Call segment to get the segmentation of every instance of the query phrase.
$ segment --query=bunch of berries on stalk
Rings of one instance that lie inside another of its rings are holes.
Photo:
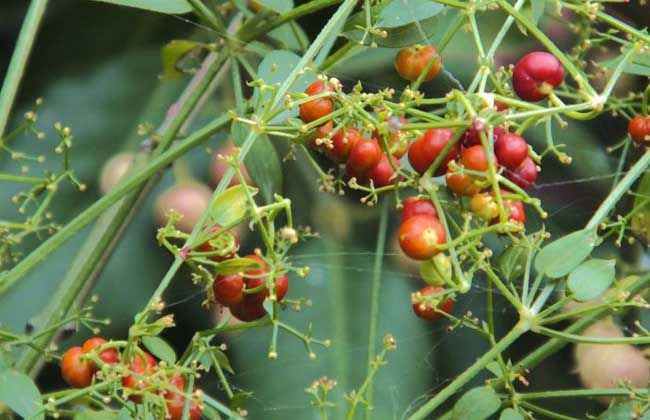
[[[97,374],[104,370],[122,375],[122,385],[126,391],[125,396],[131,401],[137,404],[143,404],[143,394],[152,392],[164,397],[167,414],[166,418],[173,420],[180,420],[183,415],[183,411],[186,399],[185,394],[185,383],[182,375],[176,373],[170,378],[157,377],[153,380],[152,376],[157,373],[158,365],[151,354],[137,349],[125,366],[120,363],[120,355],[116,346],[100,337],[94,337],[85,341],[82,346],[71,347],[63,354],[61,362],[61,375],[68,384],[76,388],[84,388],[105,377]],[[202,409],[200,402],[193,398],[190,403],[189,414],[189,419],[194,420],[201,418]]]

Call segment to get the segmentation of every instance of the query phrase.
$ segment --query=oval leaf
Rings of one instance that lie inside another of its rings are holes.
[[[612,406],[604,412],[600,414],[597,418],[597,420],[613,420],[630,419],[635,418],[634,416],[639,414],[634,407],[636,403],[632,401],[628,401],[622,403],[616,404]],[[642,417],[635,417],[641,420],[650,420],[650,412],[646,412]]]
[[[225,261],[219,263],[216,267],[216,273],[223,275],[229,275],[238,273],[253,268],[258,268],[259,264],[256,260],[249,258],[232,258]]]
[[[524,416],[517,411],[512,408],[508,408],[504,410],[503,410],[500,415],[499,420],[524,420]]]
[[[0,403],[4,404],[20,416],[36,420],[40,420],[44,419],[44,414],[37,414],[44,408],[41,402],[42,398],[38,389],[30,377],[11,369],[4,369],[0,371]]]
[[[500,408],[501,402],[495,391],[490,387],[482,386],[470,390],[463,395],[456,403],[453,409],[451,420],[482,420],[488,418]]]
[[[497,266],[503,277],[507,281],[511,282],[523,276],[526,267],[527,257],[527,247],[520,243],[507,247],[497,259]]]
[[[243,185],[236,185],[222,192],[212,203],[210,209],[210,214],[214,222],[222,225],[226,225],[246,216],[249,209],[247,197]],[[249,186],[253,196],[257,193],[257,189]]]
[[[589,256],[595,245],[595,232],[586,230],[580,230],[567,235],[556,240],[543,247],[535,259],[535,269],[550,278],[561,278],[568,274]]]
[[[583,263],[569,274],[567,285],[574,295],[575,300],[582,301],[586,301],[594,299],[603,294],[611,285],[615,279],[615,260],[593,259]]]
[[[166,341],[159,337],[155,336],[146,336],[142,338],[142,342],[145,347],[155,356],[159,359],[164,361],[172,365],[176,363],[177,358],[176,354],[174,350]]]
[[[191,12],[193,7],[185,0],[93,0],[121,6],[132,7],[160,13],[171,14],[182,14]]]

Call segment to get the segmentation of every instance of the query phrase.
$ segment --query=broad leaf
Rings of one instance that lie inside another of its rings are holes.
[[[245,217],[249,209],[248,201],[243,185],[236,185],[222,192],[211,205],[210,212],[213,221],[223,226]],[[257,192],[257,189],[249,186],[254,197]]]
[[[520,278],[524,274],[526,265],[527,255],[528,248],[521,243],[517,244],[513,244],[504,250],[497,260],[497,266],[503,277],[507,281],[511,282]]]
[[[176,363],[177,358],[176,354],[174,350],[166,341],[159,337],[155,336],[143,336],[142,341],[143,345],[155,356],[159,359],[164,361],[172,365]]]
[[[207,48],[207,44],[189,40],[172,40],[161,48],[161,56],[163,71],[161,77],[166,80],[172,80],[181,78],[186,75],[185,71],[178,66],[179,62],[187,55],[198,48]]]
[[[232,374],[235,374],[234,370],[231,365],[228,358],[224,352],[218,349],[214,348],[213,347],[212,352],[217,361],[217,362],[221,368],[227,371]]]
[[[34,420],[41,420],[45,418],[43,413],[37,414],[44,408],[41,402],[42,398],[38,389],[30,377],[17,371],[6,368],[0,371],[0,402],[8,407],[20,416]]]
[[[561,278],[568,274],[589,256],[595,245],[596,238],[594,232],[589,230],[580,230],[567,235],[556,240],[543,247],[535,259],[535,269],[550,278]]]
[[[579,301],[586,301],[594,299],[604,293],[611,285],[615,279],[615,260],[593,259],[583,263],[569,274],[567,285],[574,294],[575,299]]]
[[[137,8],[155,12],[170,14],[180,14],[189,13],[192,9],[191,5],[185,0],[93,0],[117,5]]]
[[[650,53],[645,52],[643,53],[634,53],[625,65],[623,69],[623,73],[650,77]],[[622,55],[610,60],[597,63],[600,66],[613,70],[620,64],[624,54],[628,51],[625,47],[621,53]]]
[[[488,418],[499,409],[501,402],[495,391],[491,387],[483,386],[468,390],[456,403],[453,409],[451,420],[483,420]]]
[[[219,263],[215,269],[218,274],[227,275],[235,274],[253,268],[258,268],[259,264],[256,260],[249,258],[232,258],[225,261]]]
[[[503,410],[500,415],[499,420],[524,420],[524,416],[514,409],[512,408],[508,408],[504,410]]]
[[[533,23],[537,24],[543,15],[545,10],[546,4],[546,0],[531,0],[531,9],[532,19]]]

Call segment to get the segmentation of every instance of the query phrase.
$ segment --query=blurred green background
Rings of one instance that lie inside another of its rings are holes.
[[[50,4],[25,76],[11,125],[15,125],[38,96],[45,100],[37,125],[49,134],[44,142],[21,138],[20,148],[50,157],[44,166],[60,164],[52,155],[55,136],[51,128],[57,120],[71,127],[74,135],[73,164],[80,179],[90,187],[84,194],[67,187],[58,194],[52,209],[56,220],[64,223],[99,197],[97,182],[100,167],[111,155],[123,150],[136,150],[140,141],[135,129],[143,121],[158,125],[187,81],[161,81],[160,47],[170,40],[192,37],[210,42],[214,35],[184,18],[161,15],[88,1],[58,0]],[[297,246],[292,253],[295,264],[311,266],[313,272],[305,279],[290,277],[290,297],[308,297],[314,304],[299,313],[285,312],[286,321],[304,330],[313,322],[315,337],[332,339],[331,349],[316,348],[317,360],[310,360],[301,343],[286,334],[281,336],[278,361],[269,361],[266,356],[271,331],[231,334],[220,339],[229,344],[228,354],[237,373],[232,379],[235,388],[255,393],[247,405],[251,419],[318,418],[303,389],[323,374],[339,382],[332,395],[338,404],[336,419],[347,406],[342,395],[360,386],[366,373],[370,288],[379,210],[361,205],[354,193],[340,198],[317,192],[316,179],[303,162],[288,161],[284,166],[284,195],[292,199],[298,224],[313,226],[323,237]],[[400,254],[393,240],[399,214],[393,211],[382,273],[379,337],[392,332],[398,343],[398,351],[389,354],[389,364],[379,372],[375,386],[375,419],[400,419],[406,410],[445,385],[483,352],[487,343],[465,330],[446,332],[444,323],[424,323],[412,314],[408,295],[422,285],[417,275]],[[617,159],[603,150],[621,140],[626,122],[604,117],[585,126],[574,123],[555,138],[567,144],[566,152],[575,159],[569,168],[547,159],[533,194],[541,198],[549,214],[548,227],[555,237],[581,226],[609,189]],[[170,170],[129,227],[93,292],[100,298],[93,314],[113,321],[101,334],[114,339],[124,337],[135,313],[140,310],[168,268],[171,256],[156,244],[151,207],[156,196],[174,182]],[[0,323],[15,331],[23,331],[27,322],[47,301],[84,239],[85,231],[52,256],[17,287],[0,299]],[[202,291],[191,284],[188,271],[181,271],[165,297],[179,324],[165,336],[180,353],[195,330],[214,326],[214,314],[201,308]],[[404,86],[391,67],[395,50],[379,48],[357,56],[331,72],[349,87],[359,79],[367,89]],[[569,346],[530,375],[530,389],[578,387]],[[5,71],[28,2],[4,0],[0,6],[0,78]],[[467,49],[469,34],[461,32],[443,54],[446,71],[465,84],[476,69],[475,53]],[[498,57],[508,64],[536,46],[513,28]],[[458,300],[455,313],[470,311],[483,318],[485,287],[478,278],[472,291]],[[209,154],[200,146],[185,158],[195,177],[208,183]],[[601,409],[594,402],[552,401],[552,407],[575,416]],[[231,106],[227,90],[215,95],[194,125],[198,126],[216,113]],[[38,380],[43,391],[63,386],[56,364],[47,364]],[[8,198],[19,190],[9,184],[0,185],[0,217],[15,217],[17,211]],[[545,29],[564,48],[570,48],[572,36],[562,25],[548,20]],[[307,33],[313,40],[330,10],[301,20]],[[516,316],[505,302],[499,302],[498,330],[505,331]],[[515,360],[530,351],[540,340],[527,336],[509,354]],[[601,253],[635,261],[640,253],[638,246],[619,250],[603,249]],[[650,16],[646,7],[620,7],[619,12],[645,23]],[[447,74],[427,87],[430,94],[442,94],[454,86]],[[494,33],[499,13],[493,13],[480,24],[485,34]],[[199,386],[220,397],[216,378],[206,375]],[[83,330],[60,344],[64,348],[84,339],[89,334]],[[17,171],[16,163],[3,157],[0,161],[0,171]],[[257,243],[252,232],[243,243],[243,252],[252,250]],[[227,138],[223,133],[206,144],[214,150]],[[534,128],[528,136],[533,144],[542,145],[540,135]],[[281,157],[287,150],[286,145],[276,144]],[[500,238],[490,239],[496,248],[503,247]],[[529,210],[532,227],[540,225]],[[641,81],[626,80],[632,86]]]

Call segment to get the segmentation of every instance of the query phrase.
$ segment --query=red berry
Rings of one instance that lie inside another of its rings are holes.
[[[369,179],[373,181],[374,187],[377,188],[387,186],[399,181],[399,177],[393,178],[395,172],[392,167],[389,161],[387,156],[382,154],[381,160],[367,175]],[[391,156],[392,161],[396,168],[400,168],[400,163],[395,157]]]
[[[435,78],[439,72],[441,67],[441,59],[437,54],[435,47],[427,46],[415,45],[400,50],[397,55],[395,61],[395,67],[399,75],[403,78],[412,82],[416,80],[425,69],[430,61],[436,60],[424,77],[423,81],[429,81]]]
[[[218,236],[202,244],[197,249],[202,252],[211,252],[218,251],[218,253],[210,257],[213,261],[220,262],[233,258],[239,248],[239,243],[236,236],[231,232],[224,232]],[[209,234],[213,234],[219,231],[222,227],[221,225],[217,224],[210,229]]]
[[[515,170],[508,171],[506,175],[510,180],[521,188],[526,189],[535,183],[538,174],[537,167],[534,161],[528,156]]]
[[[503,205],[505,210],[508,214],[508,221],[521,223],[525,225],[526,217],[524,205],[522,202],[509,199],[503,199]],[[506,193],[505,191],[502,191],[502,195]],[[494,219],[493,222],[497,222]]]
[[[488,127],[486,125],[484,120],[476,118],[473,122],[471,127],[466,130],[463,136],[462,142],[465,147],[469,147],[482,144],[480,134],[483,132],[487,139],[489,135]],[[493,139],[495,143],[499,138],[507,132],[502,126],[497,126],[493,128]]]
[[[507,133],[500,137],[496,142],[494,151],[499,164],[509,169],[516,169],[528,156],[528,144],[524,138],[514,133]]]
[[[61,363],[61,373],[64,380],[70,385],[77,388],[83,388],[89,386],[92,382],[92,378],[94,373],[88,360],[80,360],[82,353],[82,347],[76,346],[68,349],[63,355]]]
[[[365,174],[374,168],[380,161],[382,156],[382,152],[381,148],[374,139],[370,139],[361,137],[352,148],[349,156],[348,165],[352,170],[355,173]]]
[[[402,116],[391,116],[385,120],[390,137],[387,142],[391,153],[395,158],[400,159],[408,151],[409,143],[401,130],[402,126],[408,123],[408,120]],[[381,139],[381,133],[377,129],[373,131],[373,137],[377,139]]]
[[[413,310],[418,317],[427,320],[432,320],[439,319],[445,316],[433,309],[435,307],[440,311],[450,314],[452,310],[454,302],[450,299],[446,299],[441,302],[436,303],[434,306],[424,301],[416,302],[413,305]],[[426,286],[418,291],[414,298],[419,300],[422,297],[435,294],[439,294],[445,291],[444,287],[434,286]]]
[[[332,99],[328,97],[323,97],[306,102],[300,105],[300,118],[306,123],[319,119],[333,112],[334,106]],[[325,83],[323,81],[317,80],[307,87],[305,91],[306,94],[312,96],[322,93],[325,87]],[[331,86],[328,90],[332,91]]]
[[[418,173],[423,174],[433,163],[453,138],[455,134],[454,129],[444,128],[427,130],[424,135],[415,141],[410,147],[408,153],[409,162]],[[439,176],[445,173],[449,162],[457,157],[459,149],[458,144],[453,144],[435,171],[435,175]]]
[[[358,130],[351,128],[347,129],[340,129],[332,136],[332,148],[329,152],[333,159],[338,162],[343,162],[347,161],[351,151],[360,138],[360,134]],[[345,135],[342,133],[345,132]]]
[[[87,353],[92,352],[96,348],[101,346],[107,343],[107,341],[100,337],[94,337],[85,341],[82,347],[82,353]],[[118,352],[114,349],[106,349],[99,353],[98,356],[104,363],[111,364],[115,364],[119,362],[119,357]],[[100,369],[94,362],[90,361],[89,362],[90,367],[93,372],[95,372]]]
[[[185,403],[185,397],[181,394],[185,392],[184,380],[183,380],[182,376],[177,376],[171,380],[171,386],[174,387],[178,391],[169,390],[165,393],[164,397],[167,402],[167,409],[170,420],[181,420]],[[189,411],[189,420],[199,420],[201,416],[201,407],[193,401],[191,401]]]
[[[244,272],[245,275],[250,277],[245,277],[244,281],[247,289],[254,289],[265,284],[267,276],[265,276],[269,271],[268,267],[260,257],[256,255],[249,255],[245,258],[256,259],[260,265],[260,268],[250,269]],[[288,290],[288,278],[283,275],[275,279],[276,287],[275,293],[278,301],[282,301]],[[261,290],[253,294],[246,294],[244,297],[244,301],[250,303],[257,303],[261,304],[269,295],[269,290],[265,287]]]
[[[628,127],[628,132],[635,143],[642,145],[646,145],[650,144],[650,116],[643,117],[641,116],[637,116],[630,121]]]
[[[446,175],[446,181],[448,189],[458,195],[462,195],[471,196],[481,191],[479,186],[474,183],[474,178],[468,174],[454,173],[448,171]]]
[[[564,79],[564,70],[562,65],[556,57],[551,54],[544,52],[532,52],[523,57],[514,67],[512,80],[514,89],[518,96],[525,101],[534,102],[542,100],[550,94],[553,89],[561,85]]]
[[[327,121],[326,123],[320,126],[315,129],[314,134],[310,141],[310,145],[316,149],[324,151],[328,149],[325,145],[319,142],[319,140],[329,139],[329,135],[333,130],[334,126],[332,121]]]
[[[243,277],[237,274],[230,275],[218,275],[213,282],[213,291],[216,300],[223,305],[230,306],[241,302],[244,298],[243,290],[244,288],[244,281]]]
[[[229,307],[231,314],[241,321],[250,322],[264,317],[267,313],[262,304],[262,303],[251,301],[245,299],[243,302],[233,305]]]
[[[403,203],[403,207],[401,219],[401,223],[403,223],[407,220],[414,216],[419,215],[428,215],[432,216],[437,217],[437,213],[432,202],[428,199],[424,198],[420,198],[415,196],[412,196],[405,199]]]
[[[499,101],[494,101],[494,107],[496,108],[498,112],[502,112],[507,110],[508,109],[508,105]]]
[[[398,237],[401,248],[406,255],[415,260],[425,260],[431,258],[440,252],[439,246],[446,242],[446,235],[442,225],[437,217],[429,215],[416,215],[404,221],[399,228]]]
[[[481,146],[471,146],[473,147],[466,148],[461,151],[461,163],[465,169],[471,170],[479,172],[485,172],[488,170],[489,166],[487,155],[483,147]],[[496,168],[497,164],[496,159],[493,159],[493,162]]]
[[[128,369],[135,374],[129,375],[123,378],[122,382],[123,386],[136,392],[141,391],[150,386],[146,379],[146,377],[152,374],[156,363],[154,358],[150,354],[145,352],[144,359],[140,354],[136,354]],[[136,403],[141,403],[142,399],[141,395],[133,394],[129,396],[130,400]]]

